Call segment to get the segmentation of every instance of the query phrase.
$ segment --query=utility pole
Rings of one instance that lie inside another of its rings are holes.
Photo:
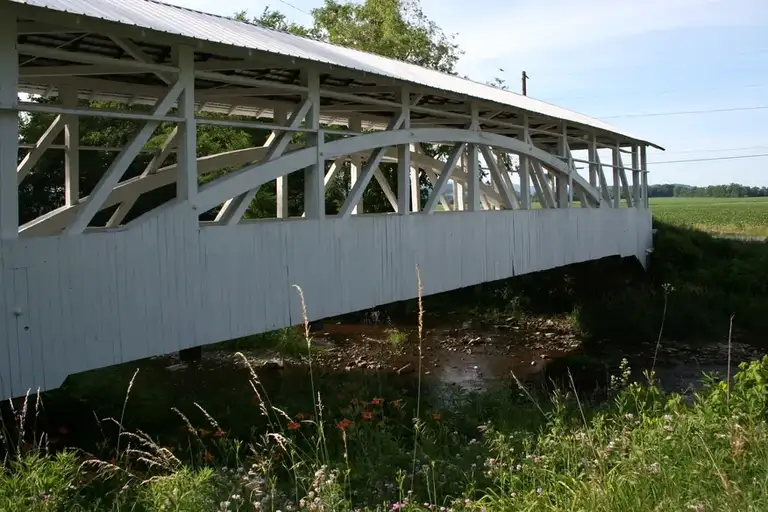
[[[522,71],[522,94],[527,97],[527,80],[529,77],[526,72],[527,71]]]

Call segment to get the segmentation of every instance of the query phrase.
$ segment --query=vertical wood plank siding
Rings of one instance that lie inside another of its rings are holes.
[[[301,310],[294,283],[303,287],[310,321],[417,296],[415,266],[420,265],[425,295],[612,255],[637,256],[644,263],[646,250],[652,246],[650,210],[639,208],[604,208],[502,211],[443,212],[432,215],[357,215],[347,219],[254,221],[232,226],[199,226],[197,220],[174,208],[133,228],[73,235],[0,241],[0,395],[6,397],[58,387],[69,374],[301,323]]]

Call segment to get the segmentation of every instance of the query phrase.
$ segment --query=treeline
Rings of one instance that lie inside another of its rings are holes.
[[[704,187],[691,186],[679,184],[669,184],[651,185],[647,188],[649,197],[768,197],[768,187],[754,187],[733,183],[722,185],[712,185]]]

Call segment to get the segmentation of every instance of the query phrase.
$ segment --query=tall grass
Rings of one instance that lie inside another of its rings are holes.
[[[741,365],[731,384],[705,375],[705,385],[691,400],[661,391],[649,372],[646,381],[633,382],[627,367],[613,380],[608,401],[597,402],[591,396],[580,396],[571,376],[570,389],[544,394],[518,381],[519,386],[474,393],[456,391],[439,407],[427,400],[421,385],[423,369],[419,358],[416,396],[358,396],[348,404],[329,411],[311,370],[313,414],[294,414],[272,403],[261,380],[242,352],[237,355],[248,369],[250,390],[268,427],[242,439],[232,435],[198,403],[206,425],[198,428],[177,409],[176,413],[188,434],[186,443],[168,447],[145,432],[119,429],[117,452],[110,461],[70,450],[53,455],[29,426],[41,404],[27,397],[15,417],[16,425],[5,430],[4,441],[15,446],[0,470],[0,510],[69,510],[282,511],[421,510],[486,511],[532,510],[647,511],[768,510],[768,433],[764,422],[768,411],[768,358]],[[297,287],[305,323],[305,347],[311,365],[312,345],[303,292]],[[422,284],[417,270],[419,297],[419,356],[423,334]],[[138,375],[134,373],[125,396],[122,414],[128,414],[128,399]]]

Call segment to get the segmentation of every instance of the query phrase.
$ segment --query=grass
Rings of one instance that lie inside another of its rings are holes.
[[[758,197],[756,198],[651,198],[650,204],[654,217],[662,222],[678,226],[692,228],[717,234],[756,237],[768,237],[768,198]]]
[[[764,423],[768,409],[768,357],[741,367],[732,385],[707,377],[704,388],[692,398],[662,393],[650,372],[634,383],[626,364],[615,372],[606,401],[578,395],[574,384],[549,394],[513,381],[508,387],[477,393],[453,391],[434,396],[419,386],[415,396],[393,387],[353,388],[354,379],[336,396],[310,371],[308,387],[293,386],[293,395],[303,394],[304,406],[273,403],[266,387],[242,355],[247,370],[242,392],[262,421],[253,423],[248,434],[213,417],[205,407],[194,403],[195,417],[174,407],[175,423],[183,434],[174,439],[124,427],[136,411],[133,393],[140,386],[141,374],[131,376],[123,402],[117,406],[120,421],[101,419],[101,425],[120,423],[117,437],[106,438],[101,455],[69,450],[49,455],[46,439],[35,435],[33,427],[41,407],[39,398],[29,397],[15,413],[17,428],[6,424],[4,439],[8,452],[0,472],[0,510],[131,510],[219,511],[286,510],[342,511],[357,510],[449,510],[458,511],[559,510],[611,511],[616,510],[768,510],[768,432]],[[243,408],[228,416],[230,421],[240,421],[252,414]],[[312,340],[306,327],[303,348],[312,351]],[[423,306],[419,300],[419,341],[422,333]]]
[[[391,346],[395,350],[401,350],[408,339],[408,333],[402,330],[395,328],[390,328],[387,332],[387,338]]]

